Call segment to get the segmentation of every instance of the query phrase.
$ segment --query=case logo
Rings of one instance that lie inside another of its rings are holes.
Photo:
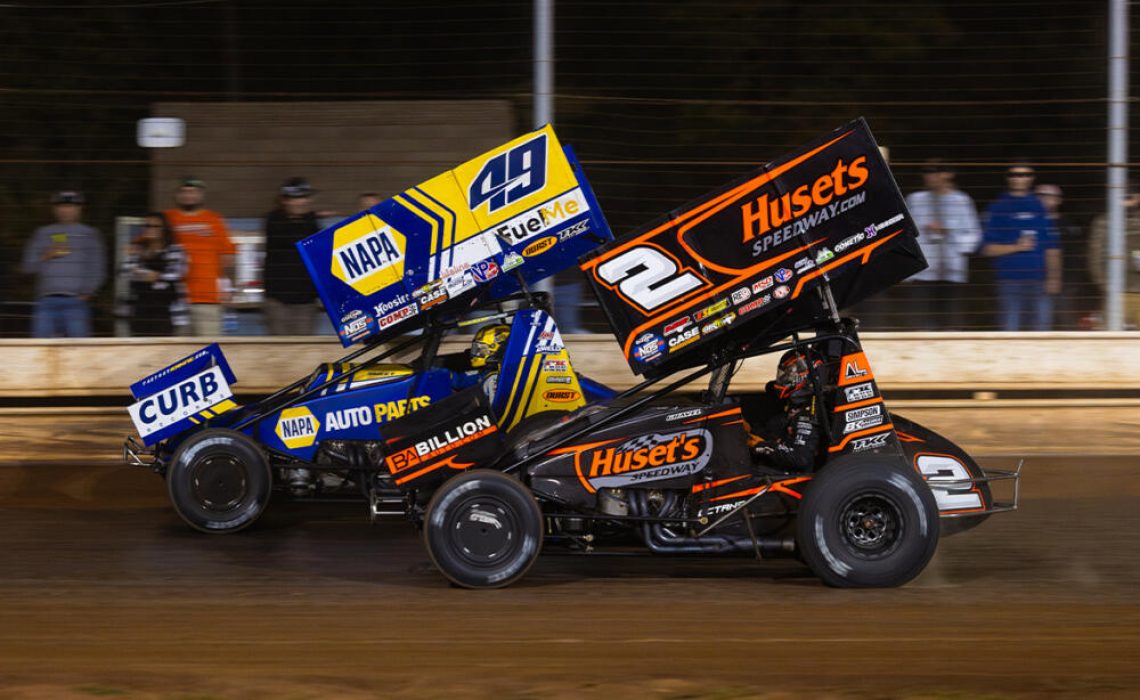
[[[275,429],[275,433],[288,448],[293,449],[311,446],[314,442],[321,424],[307,407],[294,407],[282,411]]]

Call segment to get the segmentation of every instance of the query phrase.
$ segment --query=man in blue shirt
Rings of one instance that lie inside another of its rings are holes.
[[[1031,326],[1033,330],[1046,331],[1051,330],[1053,315],[1053,296],[1061,291],[1061,257],[1058,234],[1042,203],[1032,191],[1035,173],[1031,165],[1017,162],[1007,172],[1008,191],[993,202],[986,213],[981,251],[993,259],[1002,328],[1007,331],[1021,330],[1023,326]]]

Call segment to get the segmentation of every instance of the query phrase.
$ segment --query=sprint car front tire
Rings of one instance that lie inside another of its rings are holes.
[[[467,588],[499,588],[508,586],[524,576],[541,552],[543,537],[542,514],[535,499],[526,487],[517,480],[500,472],[487,470],[474,470],[460,475],[444,483],[433,496],[425,512],[424,539],[430,558],[443,575],[456,585]]]
[[[811,482],[797,515],[797,542],[802,556],[811,569],[825,584],[835,587],[891,587],[903,585],[921,573],[933,555],[939,540],[939,514],[937,504],[931,491],[916,473],[881,457],[867,456],[841,459],[829,465]]]
[[[222,534],[237,532],[251,526],[264,510],[270,498],[272,481],[271,471],[263,453],[249,437],[236,431],[214,428],[204,430],[186,440],[176,451],[166,474],[169,496],[176,512],[191,527],[203,533]]]

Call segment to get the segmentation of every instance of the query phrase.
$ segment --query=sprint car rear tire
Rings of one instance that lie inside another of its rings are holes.
[[[543,537],[542,515],[536,500],[526,487],[517,480],[500,472],[487,470],[476,470],[459,475],[443,484],[434,495],[425,511],[424,540],[430,558],[443,575],[456,585],[467,588],[499,588],[508,586],[525,575],[541,552]]]
[[[933,495],[919,476],[902,464],[897,465],[880,457],[867,456],[840,459],[829,465],[811,482],[797,515],[797,542],[802,556],[813,572],[827,585],[837,587],[890,587],[903,585],[921,573],[933,555],[939,540],[939,511]]]
[[[222,534],[237,532],[251,526],[265,509],[271,494],[272,477],[268,463],[261,449],[246,435],[231,430],[214,428],[204,430],[186,440],[176,451],[166,474],[169,496],[176,512],[191,527],[203,533]]]

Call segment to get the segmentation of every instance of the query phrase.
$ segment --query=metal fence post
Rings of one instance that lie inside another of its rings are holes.
[[[1105,291],[1105,316],[1108,330],[1119,331],[1123,329],[1123,297],[1125,277],[1125,215],[1123,201],[1126,194],[1128,158],[1128,49],[1129,10],[1127,0],[1109,0],[1109,101],[1107,211],[1107,263]]]

